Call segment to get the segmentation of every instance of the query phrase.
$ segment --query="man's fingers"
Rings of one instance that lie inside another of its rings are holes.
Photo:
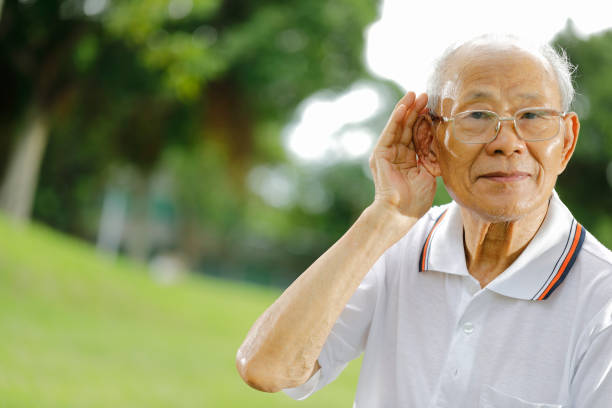
[[[415,92],[409,92],[401,98],[396,105],[377,143],[377,147],[387,147],[398,141],[403,130],[404,126],[404,121],[408,107],[413,107],[415,100]]]
[[[377,143],[377,147],[387,147],[395,143],[396,137],[398,133],[400,133],[403,128],[404,117],[405,117],[407,106],[403,103],[398,105],[392,113],[390,118],[388,122],[382,132]]]
[[[427,94],[423,93],[416,99],[413,106],[406,112],[406,116],[405,120],[406,122],[406,126],[409,126],[411,128],[420,112],[424,110],[427,104],[428,98]]]
[[[412,129],[415,122],[420,112],[424,111],[426,107],[428,98],[427,94],[423,93],[415,100],[414,104],[406,113],[405,121],[400,140],[400,143],[410,147],[412,140]]]
[[[403,104],[407,106],[408,107],[412,106],[416,98],[416,94],[414,92],[410,91],[409,90],[396,104],[396,109],[399,105]]]

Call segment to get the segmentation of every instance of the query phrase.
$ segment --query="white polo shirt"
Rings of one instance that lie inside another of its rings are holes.
[[[282,390],[294,399],[303,399],[335,379],[349,362],[365,352],[354,404],[357,408],[394,407],[458,407],[533,408],[537,407],[612,408],[612,254],[578,223],[554,192],[546,218],[534,238],[512,265],[484,288],[467,272],[463,243],[463,229],[459,206],[455,203],[433,208],[399,241],[387,250],[368,273],[335,324],[318,359],[321,369],[303,386]]]

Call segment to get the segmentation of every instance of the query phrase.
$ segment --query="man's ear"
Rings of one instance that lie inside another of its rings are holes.
[[[434,145],[435,142],[434,137],[435,130],[431,117],[425,113],[426,114],[420,114],[414,124],[412,130],[414,147],[420,162],[425,169],[433,176],[436,177],[441,175],[437,154]]]
[[[565,127],[565,131],[563,137],[563,147],[561,161],[561,166],[559,174],[564,171],[575,149],[578,138],[580,127],[580,123],[577,114],[574,112],[569,112],[566,116],[563,121],[563,126]]]

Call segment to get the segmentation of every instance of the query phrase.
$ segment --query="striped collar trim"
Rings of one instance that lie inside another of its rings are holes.
[[[584,227],[572,219],[572,227],[566,241],[562,255],[558,258],[553,269],[550,274],[548,279],[542,286],[540,290],[532,298],[532,300],[543,300],[549,297],[552,293],[563,281],[572,267],[580,251],[586,235]]]
[[[571,270],[579,254],[586,235],[586,230],[573,217],[554,191],[549,204],[547,215],[540,228],[530,243],[510,267],[488,284],[486,288],[506,296],[527,300],[545,300],[560,286]],[[463,228],[459,206],[453,201],[437,218],[427,236],[419,258],[419,271],[435,271],[459,275],[468,275],[463,244]]]
[[[419,270],[420,272],[428,270],[430,250],[431,244],[430,246],[431,240],[436,230],[436,229],[447,213],[448,210],[446,210],[439,215],[430,231],[424,244],[421,252],[419,264]]]

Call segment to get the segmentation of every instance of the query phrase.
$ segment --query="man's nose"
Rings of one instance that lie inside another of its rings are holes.
[[[525,141],[519,136],[512,120],[501,120],[497,135],[494,140],[493,140],[486,145],[486,152],[492,155],[501,154],[506,156],[510,156],[515,153],[522,153],[526,148]]]

